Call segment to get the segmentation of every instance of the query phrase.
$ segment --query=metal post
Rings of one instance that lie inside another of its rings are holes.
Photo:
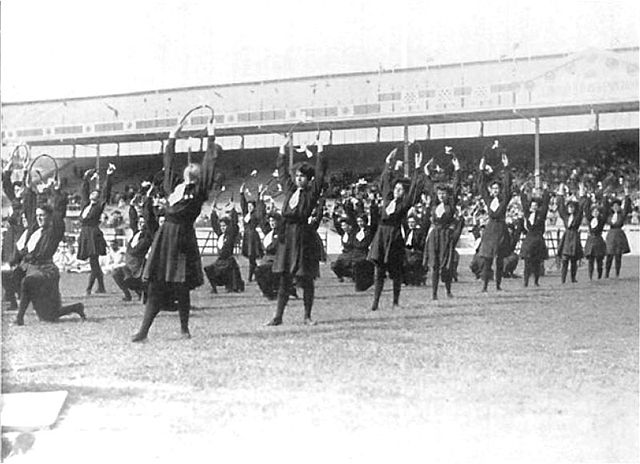
[[[294,156],[293,139],[293,133],[292,131],[288,133],[289,145],[289,172],[291,173],[293,170],[293,160]]]
[[[99,172],[100,168],[100,144],[97,144],[96,147],[96,171]]]
[[[534,148],[534,164],[535,187],[540,189],[540,122],[539,117],[536,116],[534,121],[535,125]]]
[[[407,124],[405,124],[404,127],[404,175],[407,176],[409,175],[409,129]]]

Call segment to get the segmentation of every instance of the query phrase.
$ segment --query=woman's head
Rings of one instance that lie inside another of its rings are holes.
[[[249,213],[253,212],[254,211],[256,206],[256,202],[254,201],[249,201],[247,204],[247,209]]]
[[[411,229],[415,229],[417,225],[417,221],[415,216],[412,215],[407,218],[407,224],[410,230]]]
[[[138,230],[142,230],[145,228],[146,224],[146,220],[144,216],[139,216],[138,219],[137,224]]]
[[[23,182],[19,181],[15,181],[14,183],[13,181],[13,191],[16,198],[21,198],[23,194],[24,190],[24,186]]]
[[[393,194],[393,198],[397,200],[403,198],[406,193],[408,185],[407,181],[403,179],[399,179],[394,185]]]
[[[530,205],[530,211],[535,213],[540,207],[541,201],[539,198],[532,198]]]
[[[183,179],[185,183],[190,184],[197,183],[201,176],[201,169],[200,165],[193,163],[189,163],[185,168],[183,172]]]
[[[597,218],[599,218],[601,214],[600,208],[597,206],[593,206],[591,209],[591,213],[592,217]]]
[[[89,196],[90,203],[96,203],[98,202],[100,197],[100,193],[99,190],[92,190]]]
[[[500,194],[501,188],[501,186],[499,182],[492,182],[489,187],[489,193],[492,197],[496,197]]]
[[[567,203],[567,210],[568,214],[575,214],[576,210],[576,203],[572,201],[571,201]]]
[[[46,227],[51,222],[52,208],[48,205],[40,205],[36,210],[36,221],[39,227]]]
[[[616,198],[612,200],[612,202],[611,206],[613,211],[617,213],[621,212],[621,200],[617,198]]]
[[[351,222],[348,217],[344,216],[340,218],[340,223],[341,227],[344,232],[349,233],[352,231],[352,226]]]
[[[220,220],[220,228],[222,233],[224,234],[228,228],[230,223],[230,219],[226,217],[225,217]]]
[[[446,202],[449,198],[449,192],[447,187],[443,185],[439,185],[436,191],[436,194],[439,202]]]
[[[270,214],[268,218],[269,225],[272,230],[276,229],[278,227],[280,220],[280,216],[277,214]]]
[[[359,229],[363,229],[367,224],[367,220],[366,216],[362,215],[358,215],[356,219],[356,223]]]
[[[298,188],[306,188],[311,180],[315,177],[315,169],[310,165],[306,163],[302,163],[296,170],[295,175],[295,183]]]

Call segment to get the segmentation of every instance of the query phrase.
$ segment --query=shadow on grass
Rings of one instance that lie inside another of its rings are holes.
[[[433,321],[456,318],[481,317],[485,314],[483,310],[472,312],[431,313],[427,314],[413,314],[387,313],[388,317],[380,316],[358,317],[358,316],[319,321],[316,326],[292,325],[283,324],[283,326],[268,328],[264,327],[249,331],[219,333],[212,336],[230,339],[236,338],[249,339],[265,339],[287,337],[304,334],[308,336],[322,335],[333,332],[340,332],[344,329],[393,330],[397,330],[397,324],[402,321],[409,320],[418,320]]]

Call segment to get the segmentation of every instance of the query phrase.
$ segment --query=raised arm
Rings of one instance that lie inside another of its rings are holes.
[[[315,196],[319,197],[321,194],[328,167],[328,161],[324,154],[323,146],[318,140],[317,144],[318,150],[315,169],[315,176],[313,186],[313,191]]]
[[[245,188],[244,183],[243,183],[240,189],[240,203],[241,211],[243,216],[247,214],[248,212],[248,206],[245,194]]]
[[[528,216],[530,212],[530,205],[531,203],[529,198],[523,187],[520,193],[520,199],[522,207],[522,210],[526,217],[527,216]]]
[[[110,163],[106,173],[106,177],[101,194],[101,201],[104,205],[109,203],[111,197],[111,193],[113,184],[113,177],[116,169],[114,165]]]
[[[565,201],[564,193],[557,192],[559,193],[556,195],[556,199],[558,215],[564,220],[566,220],[567,216],[566,206]]]
[[[385,164],[380,179],[380,188],[382,195],[383,201],[391,197],[392,193],[393,185],[393,173],[392,171],[395,158],[397,152],[397,148],[394,148],[388,155],[385,160]]]
[[[163,186],[164,193],[167,197],[173,191],[175,171],[174,173],[175,161],[175,153],[176,137],[178,129],[174,129],[170,134],[163,156],[163,169],[164,173]]]
[[[210,216],[210,220],[211,226],[213,230],[218,236],[221,235],[221,231],[219,219],[217,212],[215,208],[212,208]]]
[[[81,197],[81,207],[83,208],[89,204],[89,197],[91,189],[90,184],[91,180],[96,173],[95,169],[88,169],[83,175],[80,195]]]
[[[286,151],[286,147],[288,142],[286,142],[280,146],[278,156],[276,162],[276,167],[278,175],[278,180],[284,191],[287,191],[295,189],[295,184],[291,178],[288,165],[288,157]]]
[[[13,173],[9,164],[9,167],[3,171],[2,176],[3,191],[7,197],[11,202],[15,201],[15,195],[13,187],[13,183],[11,177]]]
[[[215,141],[215,130],[213,123],[207,124],[207,149],[204,156],[202,164],[202,178],[201,183],[204,194],[208,196],[209,193],[213,187],[215,176],[215,170],[219,148]]]

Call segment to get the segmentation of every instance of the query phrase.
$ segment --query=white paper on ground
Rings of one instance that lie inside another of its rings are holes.
[[[0,420],[3,428],[7,429],[30,430],[53,427],[58,417],[68,395],[68,391],[53,391],[51,392],[32,392],[10,393],[2,394],[2,399],[0,405]]]

